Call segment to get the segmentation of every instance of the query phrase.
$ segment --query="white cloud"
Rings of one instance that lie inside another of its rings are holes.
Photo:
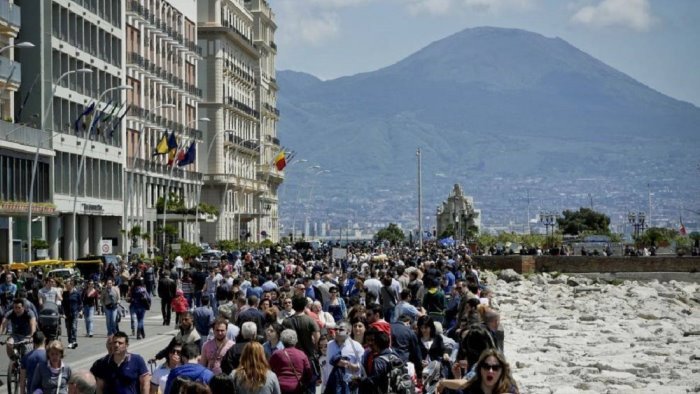
[[[535,0],[409,0],[407,6],[410,13],[416,15],[426,13],[436,15],[445,15],[463,9],[478,12],[495,12],[506,11],[514,9],[525,9],[530,8]]]
[[[572,17],[572,22],[593,27],[604,27],[619,26],[633,29],[639,31],[648,31],[654,22],[654,18],[651,13],[650,5],[648,0],[603,0],[596,5],[586,6],[578,10]]]
[[[444,15],[452,11],[454,5],[453,0],[410,0],[407,5],[409,12],[413,15],[419,15],[425,13],[436,15]]]
[[[336,3],[336,6],[346,6],[351,2],[359,3],[368,0],[329,0],[325,2],[318,1],[278,0],[273,5],[279,29],[276,34],[280,42],[290,46],[296,44],[308,44],[319,46],[335,38],[340,33],[340,17],[333,7],[327,7],[331,3]]]

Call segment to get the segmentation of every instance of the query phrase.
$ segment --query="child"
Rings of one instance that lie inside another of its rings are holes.
[[[176,325],[179,324],[181,314],[189,310],[189,305],[187,300],[184,296],[182,289],[176,290],[176,295],[171,302],[172,309],[176,314]]]

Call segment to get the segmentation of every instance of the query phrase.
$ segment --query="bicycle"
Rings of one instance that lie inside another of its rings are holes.
[[[12,344],[13,348],[13,355],[8,366],[7,375],[7,390],[8,394],[15,394],[19,393],[20,363],[21,358],[30,350],[28,345],[32,345],[32,339],[26,339]],[[8,341],[0,341],[0,345],[6,345]]]

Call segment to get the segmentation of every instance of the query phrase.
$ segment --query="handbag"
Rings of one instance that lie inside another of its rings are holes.
[[[297,380],[299,384],[300,389],[304,389],[304,384],[302,383],[301,378],[302,376],[298,372],[294,366],[290,356],[288,354],[286,349],[284,349],[283,352],[287,358],[288,361]]]

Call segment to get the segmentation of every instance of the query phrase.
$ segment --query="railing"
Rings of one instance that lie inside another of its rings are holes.
[[[279,138],[275,138],[277,137],[273,138],[272,139],[272,143],[275,145],[280,146],[280,142]]]
[[[280,115],[280,111],[275,107],[274,107],[268,103],[265,103],[263,104],[264,108],[278,116]]]
[[[11,25],[19,28],[21,24],[21,11],[20,7],[16,5],[11,3],[7,0],[0,0],[0,19],[7,21]]]
[[[25,125],[0,121],[0,141],[8,141],[24,145],[35,147],[39,144],[39,147],[45,149],[52,149],[52,146],[49,132],[45,132]]]
[[[20,84],[21,82],[21,65],[19,62],[13,61],[5,57],[0,57],[0,80],[4,81],[8,81],[13,83]]]
[[[169,176],[171,172],[171,167],[154,161],[137,158],[135,161],[135,166],[131,170],[141,170],[160,174],[165,176]],[[197,172],[185,171],[184,169],[176,167],[177,168],[172,169],[172,174],[174,178],[181,178],[193,181],[202,181],[202,173]]]

